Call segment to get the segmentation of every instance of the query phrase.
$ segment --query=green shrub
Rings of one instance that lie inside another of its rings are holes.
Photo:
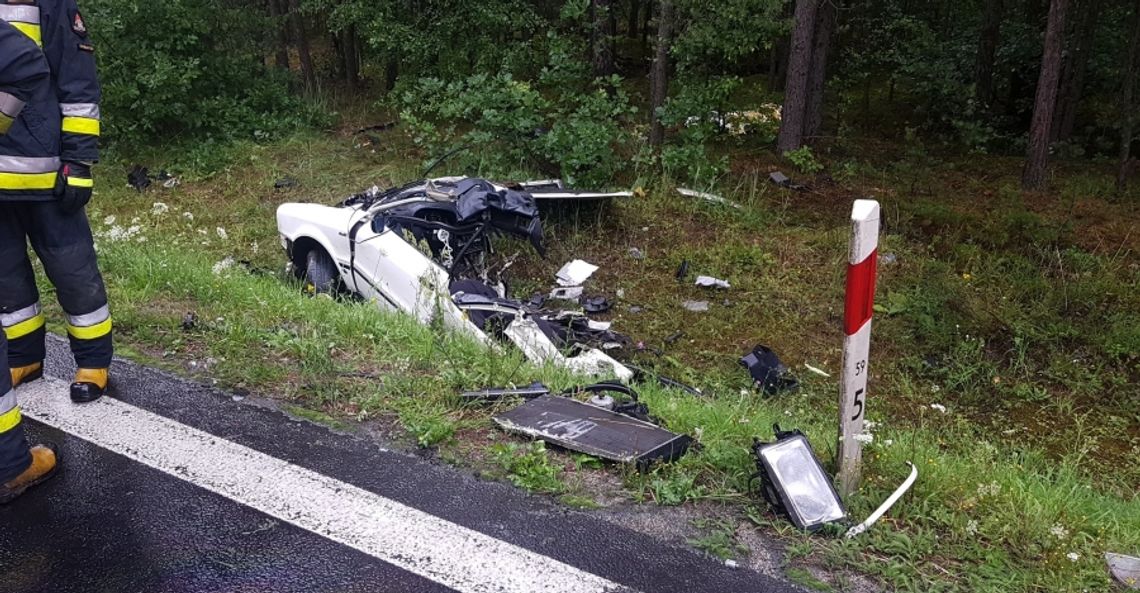
[[[111,142],[129,144],[195,140],[205,138],[266,140],[308,122],[302,102],[288,91],[287,76],[271,71],[262,64],[269,25],[259,13],[216,0],[172,0],[146,3],[141,0],[90,0],[83,6],[98,48],[106,137]]]

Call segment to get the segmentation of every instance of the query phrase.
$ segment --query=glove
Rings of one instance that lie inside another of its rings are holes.
[[[79,211],[91,200],[94,184],[89,165],[81,163],[67,162],[63,166],[60,172],[61,183],[57,192],[60,197],[60,207],[66,213],[73,213]]]

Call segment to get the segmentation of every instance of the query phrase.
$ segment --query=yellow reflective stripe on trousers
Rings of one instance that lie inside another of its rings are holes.
[[[80,340],[91,340],[103,337],[109,334],[112,329],[112,320],[109,318],[102,322],[91,326],[83,327],[78,327],[68,324],[67,329],[70,336]]]
[[[14,121],[14,119],[3,113],[0,113],[0,135],[6,134],[9,130]]]
[[[36,45],[42,47],[42,36],[40,24],[35,24],[19,22],[9,22],[12,26],[23,33],[34,41]]]
[[[21,414],[19,408],[14,408],[6,413],[0,415],[0,434],[7,432],[19,425],[21,420]]]
[[[94,180],[91,178],[73,177],[69,176],[67,179],[67,183],[69,186],[78,187],[90,188],[94,187]]]
[[[3,329],[8,340],[15,340],[37,331],[45,325],[45,319],[42,314],[38,314],[33,317]]]
[[[100,136],[100,121],[97,119],[82,117],[63,117],[61,130],[66,133]]]
[[[50,173],[27,174],[0,172],[0,190],[49,190],[54,189],[57,177],[57,173],[54,172]]]

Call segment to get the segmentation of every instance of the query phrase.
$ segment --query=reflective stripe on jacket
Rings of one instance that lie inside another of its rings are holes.
[[[0,95],[0,127],[5,116],[9,118],[7,134],[0,138],[0,201],[40,201],[54,199],[59,170],[64,162],[92,163],[98,160],[98,137],[100,133],[100,90],[95,67],[94,49],[84,21],[74,0],[0,0],[0,20],[8,24],[4,28],[9,39],[14,30],[33,43],[20,45],[23,53],[40,46],[51,74],[51,83],[34,89],[21,100],[24,104],[18,114],[8,114],[5,110],[6,99]],[[9,50],[5,44],[0,61],[9,59]],[[10,98],[7,102],[9,107],[16,105]]]

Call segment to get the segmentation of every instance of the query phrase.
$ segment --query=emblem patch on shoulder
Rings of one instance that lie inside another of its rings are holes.
[[[81,15],[77,12],[74,18],[72,26],[74,32],[80,35],[87,35],[87,30],[84,21]]]

